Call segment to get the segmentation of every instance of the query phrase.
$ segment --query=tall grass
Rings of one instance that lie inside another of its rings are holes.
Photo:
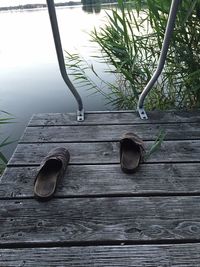
[[[89,86],[92,90],[100,92],[117,108],[122,109],[135,109],[139,96],[155,70],[160,53],[168,16],[170,5],[170,1],[166,0],[147,0],[145,6],[141,0],[136,0],[132,3],[126,4],[122,0],[118,0],[118,7],[112,10],[111,14],[107,13],[108,24],[97,31],[96,29],[91,33],[92,41],[98,44],[102,54],[98,59],[102,60],[112,66],[111,70],[116,76],[116,83],[112,84],[108,83],[98,76],[93,66],[89,65],[77,55],[67,55],[68,67],[72,70],[72,74],[75,74],[76,80],[79,84]],[[176,25],[168,53],[165,68],[147,99],[146,106],[150,109],[169,109],[173,108],[182,109],[200,108],[200,0],[184,0],[181,4],[177,17]],[[88,76],[89,70],[104,83],[103,88],[98,87]],[[105,93],[103,89],[106,85],[109,89],[109,93]]]

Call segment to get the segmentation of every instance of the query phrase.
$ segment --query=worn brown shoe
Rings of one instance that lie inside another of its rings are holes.
[[[39,200],[44,201],[48,200],[52,198],[56,189],[57,184],[59,179],[63,177],[66,170],[69,162],[70,156],[69,151],[64,148],[60,147],[62,148],[56,148],[50,151],[46,157],[43,160],[40,165],[37,175],[35,179],[34,188],[34,193],[35,197]]]
[[[145,152],[144,148],[144,144],[143,142],[136,134],[132,133],[127,133],[123,135],[120,141],[120,162],[122,171],[126,173],[131,173],[135,172],[139,165],[139,163],[143,161],[144,157],[144,152]]]

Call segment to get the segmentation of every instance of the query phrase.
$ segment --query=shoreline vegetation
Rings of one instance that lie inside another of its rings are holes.
[[[48,6],[45,4],[27,4],[25,5],[10,6],[6,7],[0,7],[0,11],[10,11],[21,10],[34,9],[45,8]],[[70,2],[55,3],[55,7],[72,6],[76,6],[84,4],[85,1],[76,2],[72,1],[68,1]],[[101,0],[103,1],[99,1],[103,4],[105,4],[117,2],[116,0]],[[96,4],[96,2],[94,1],[89,1],[90,3],[87,4],[92,4],[94,2],[93,4]]]
[[[24,5],[11,6],[5,7],[0,7],[0,11],[6,11],[15,10],[28,9],[32,9],[45,8],[48,6],[45,4],[28,4]],[[55,6],[59,7],[64,6],[80,5],[81,4],[81,0],[80,2],[68,1],[70,2],[60,3],[55,3]]]

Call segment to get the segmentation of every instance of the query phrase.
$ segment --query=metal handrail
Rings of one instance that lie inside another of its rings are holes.
[[[61,41],[60,36],[57,19],[55,8],[54,0],[47,0],[47,5],[50,19],[53,35],[55,45],[58,61],[61,74],[64,81],[74,96],[78,104],[77,116],[77,120],[79,121],[83,121],[84,119],[84,112],[82,100],[79,94],[70,80],[68,76],[66,71],[63,53]]]
[[[167,55],[167,54],[169,47],[170,41],[174,28],[179,5],[181,1],[182,0],[172,0],[169,15],[164,38],[162,47],[158,63],[156,70],[146,86],[140,95],[138,102],[137,109],[142,120],[143,119],[148,119],[148,118],[143,106],[144,105],[144,101],[147,95],[150,91],[160,75],[163,69]]]

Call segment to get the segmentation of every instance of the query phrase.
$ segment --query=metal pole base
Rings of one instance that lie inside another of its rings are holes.
[[[148,117],[144,109],[145,108],[139,108],[138,106],[137,110],[139,114],[141,119],[148,119]]]
[[[77,110],[77,121],[82,122],[80,121],[84,121],[84,109],[80,110]]]

